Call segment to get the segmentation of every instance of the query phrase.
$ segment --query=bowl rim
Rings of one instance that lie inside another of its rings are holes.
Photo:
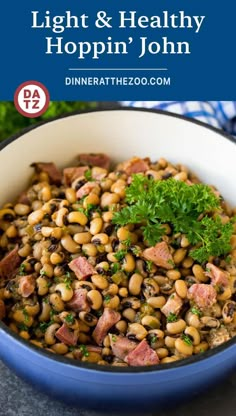
[[[95,371],[98,373],[114,373],[133,374],[138,375],[138,374],[158,372],[159,373],[183,368],[186,366],[194,365],[199,362],[204,361],[220,353],[226,352],[231,347],[236,344],[236,336],[211,350],[207,350],[204,354],[199,354],[164,365],[158,365],[138,367],[137,366],[129,367],[115,367],[81,362],[53,353],[37,346],[22,338],[8,327],[4,322],[0,321],[0,330],[4,331],[9,337],[14,339],[17,343],[21,344],[26,348],[37,354],[41,355],[53,362],[57,362],[69,366],[67,367],[79,368],[90,371]],[[212,131],[219,135],[236,144],[235,139],[231,135],[220,129],[196,119],[189,118],[189,117],[167,111],[158,109],[138,107],[117,106],[113,107],[108,106],[94,108],[76,111],[64,114],[45,120],[39,122],[25,128],[0,142],[0,151],[25,134],[48,123],[73,116],[101,112],[129,111],[136,112],[143,112],[157,114],[179,119],[199,126]]]

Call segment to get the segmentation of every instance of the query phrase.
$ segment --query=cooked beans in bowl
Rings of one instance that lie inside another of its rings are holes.
[[[205,185],[187,168],[181,164],[175,165],[162,158],[152,163],[149,158],[134,157],[112,168],[109,157],[103,154],[81,154],[78,159],[78,166],[67,167],[61,173],[53,163],[33,163],[34,173],[27,188],[14,203],[6,203],[0,211],[0,317],[12,330],[31,343],[55,353],[80,361],[115,366],[143,366],[168,363],[202,353],[223,343],[236,335],[236,228],[234,216],[235,210],[231,209],[213,185]]]

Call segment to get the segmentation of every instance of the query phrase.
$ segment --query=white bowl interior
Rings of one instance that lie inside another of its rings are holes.
[[[0,151],[0,175],[1,179],[0,198],[0,204],[13,200],[26,186],[32,170],[29,166],[32,162],[43,161],[47,162],[54,161],[60,168],[75,163],[77,154],[84,152],[104,152],[111,156],[114,162],[125,160],[135,155],[143,157],[149,156],[153,161],[163,156],[172,162],[185,164],[205,182],[216,186],[228,202],[236,206],[236,195],[234,191],[236,174],[236,145],[218,133],[214,131],[184,120],[163,114],[151,113],[144,111],[118,110],[114,111],[101,111],[71,116],[47,123],[26,133]]]

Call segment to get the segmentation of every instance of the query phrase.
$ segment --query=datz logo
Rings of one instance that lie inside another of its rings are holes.
[[[66,31],[73,31],[73,37],[76,30],[88,30],[91,28],[96,29],[96,40],[100,31],[105,28],[116,29],[116,37],[123,29],[129,32],[126,40],[114,40],[112,36],[108,36],[105,41],[76,41],[72,39],[66,42],[62,36],[46,36],[44,39],[44,50],[45,54],[50,55],[54,54],[59,55],[67,54],[70,55],[75,55],[78,59],[83,60],[87,57],[95,60],[100,59],[104,55],[127,55],[132,47],[134,53],[137,53],[137,57],[141,59],[148,54],[153,55],[161,54],[168,55],[176,54],[181,55],[191,54],[191,44],[187,41],[170,40],[168,36],[161,36],[155,41],[150,41],[147,36],[130,36],[132,28],[132,35],[135,29],[139,29],[137,33],[144,29],[150,29],[148,33],[156,31],[159,36],[162,29],[169,29],[176,31],[180,29],[187,29],[195,34],[199,34],[206,16],[192,15],[188,15],[182,10],[178,12],[174,13],[165,10],[158,15],[146,16],[148,15],[139,15],[137,11],[119,11],[116,17],[116,25],[114,22],[114,16],[109,16],[106,11],[101,11],[96,12],[96,17],[93,21],[89,16],[84,13],[77,15],[73,15],[71,11],[66,11],[64,15],[54,15],[49,11],[42,12],[36,11],[31,12],[32,21],[30,26],[34,30],[40,30],[49,29],[54,34],[62,34]]]

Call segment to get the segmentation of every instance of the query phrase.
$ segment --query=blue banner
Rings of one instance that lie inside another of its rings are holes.
[[[24,0],[20,2],[9,0],[1,5],[1,61],[0,100],[13,100],[14,94],[20,84],[32,80],[42,83],[49,91],[51,100],[208,100],[233,100],[236,96],[235,67],[235,51],[236,29],[235,20],[236,6],[233,0],[218,1],[194,0],[117,0],[84,1],[74,0]]]

